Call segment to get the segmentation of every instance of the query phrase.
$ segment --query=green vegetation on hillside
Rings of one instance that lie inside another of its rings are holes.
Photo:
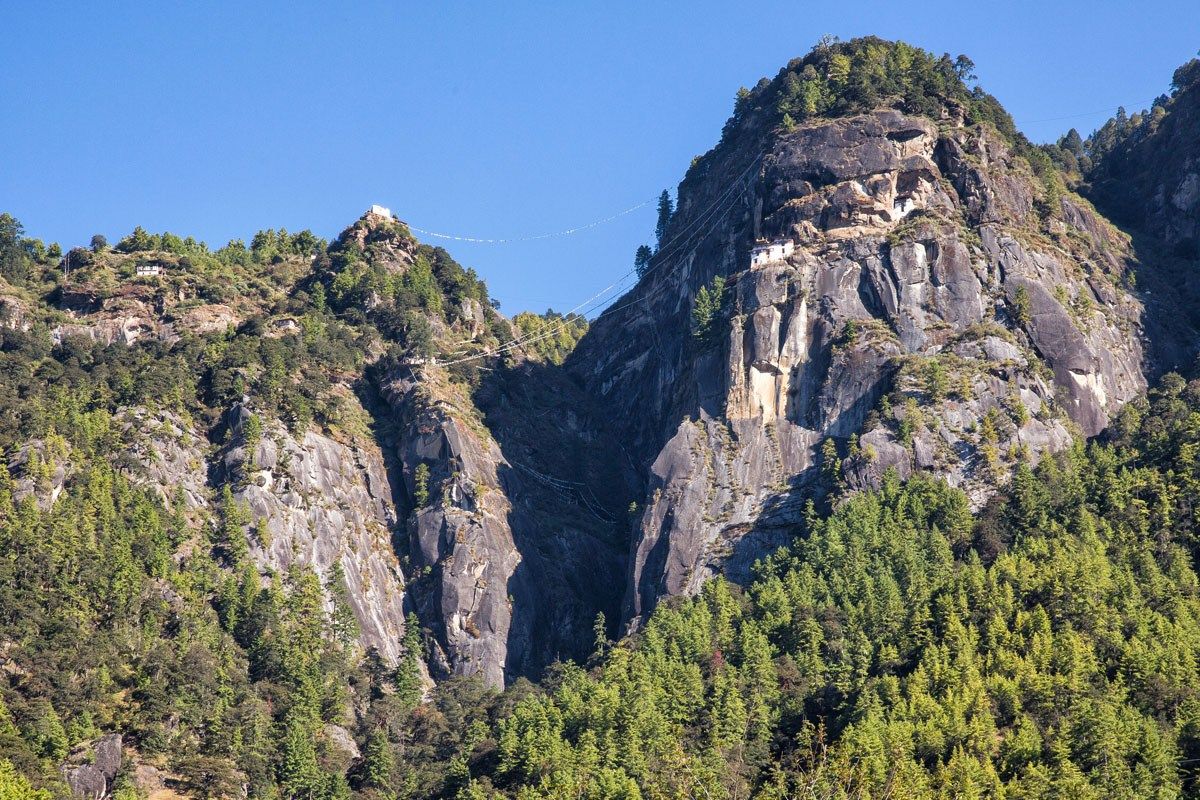
[[[538,358],[557,364],[561,364],[588,330],[588,323],[585,317],[575,313],[561,314],[549,308],[545,313],[540,315],[529,312],[522,312],[513,317],[512,321],[519,337],[525,342],[524,348]]]
[[[1154,134],[1180,93],[1187,89],[1200,85],[1200,59],[1192,59],[1174,72],[1170,94],[1157,97],[1148,109],[1129,114],[1124,107],[1118,108],[1116,114],[1090,135],[1087,139],[1077,143],[1078,133],[1072,130],[1058,142],[1058,147],[1073,154],[1077,158],[1081,171],[1088,177],[1111,170],[1115,166],[1106,162],[1111,154]]]
[[[188,508],[178,486],[146,486],[126,455],[140,419],[163,413],[197,424],[214,452],[227,440],[224,415],[235,402],[251,407],[243,436],[256,441],[273,418],[300,432],[312,424],[344,434],[363,427],[342,401],[393,369],[458,348],[481,350],[512,337],[478,276],[440,249],[417,244],[401,223],[358,223],[329,246],[308,232],[265,231],[215,251],[191,239],[143,231],[67,252],[26,237],[15,217],[0,218],[0,799],[66,797],[61,767],[87,757],[80,748],[104,732],[121,731],[128,759],[160,768],[174,789],[198,797],[337,799],[783,800],[787,798],[1200,798],[1200,385],[1170,373],[1148,397],[1124,406],[1104,441],[1080,442],[1032,467],[1020,451],[992,466],[1003,492],[977,512],[962,492],[932,478],[885,476],[881,489],[809,504],[789,546],[761,560],[748,587],[713,579],[698,597],[666,599],[632,635],[610,642],[602,616],[588,663],[556,664],[537,685],[521,679],[500,693],[455,677],[425,692],[421,631],[411,615],[396,667],[357,647],[344,574],[336,566],[326,587],[308,570],[260,574],[248,556],[250,540],[269,541],[227,484],[203,508]],[[993,98],[967,86],[971,63],[871,38],[827,43],[740,99],[734,125],[759,110],[784,130],[810,119],[889,105],[936,117],[948,104],[1022,142]],[[140,303],[180,329],[107,345],[82,332],[67,309],[100,314],[111,304]],[[533,357],[561,364],[588,328],[585,317],[519,313],[512,322]],[[731,302],[723,276],[699,287],[689,318],[692,348],[719,343]],[[1083,170],[1087,147],[1076,134],[1054,148],[1018,147],[1045,182],[1047,209],[1061,170]],[[931,403],[962,391],[939,360],[915,364]],[[237,323],[202,332],[181,324],[190,310],[225,304]],[[440,491],[424,462],[414,468],[412,500],[422,508]],[[821,467],[836,486],[840,464],[837,443],[829,438]],[[662,245],[674,212],[664,192],[655,239]],[[1032,313],[1022,289],[1011,303],[1017,318]],[[909,441],[914,417],[905,409],[896,433]],[[115,797],[133,800],[127,765]],[[159,276],[137,276],[147,263],[165,267]],[[990,412],[978,435],[995,441]],[[648,246],[636,258],[644,271],[653,257]],[[865,334],[848,323],[844,340]]]
[[[716,580],[696,600],[670,600],[632,637],[616,643],[599,639],[591,666],[561,665],[538,688],[522,681],[498,695],[467,679],[447,682],[419,705],[413,653],[395,673],[350,649],[337,612],[325,614],[314,577],[302,572],[262,580],[245,562],[246,513],[226,497],[210,524],[192,520],[107,465],[104,454],[119,446],[117,429],[103,411],[64,407],[34,466],[22,472],[43,483],[65,459],[76,476],[48,511],[0,471],[0,635],[10,667],[0,690],[0,779],[62,791],[55,768],[73,745],[118,728],[143,760],[161,764],[186,789],[224,797],[246,782],[254,797],[763,797],[1166,797],[1195,795],[1193,762],[1200,757],[1200,530],[1193,512],[1200,502],[1200,386],[1169,375],[1149,399],[1126,406],[1106,443],[1083,444],[1015,474],[1010,492],[973,516],[962,493],[932,479],[888,480],[880,491],[848,496],[824,517],[812,508],[794,546],[767,559],[746,591]],[[365,756],[353,765],[326,732],[329,724],[348,726]]]
[[[974,64],[965,56],[936,55],[917,47],[872,36],[843,41],[830,37],[822,40],[808,55],[790,62],[773,80],[764,79],[752,90],[739,90],[733,116],[726,124],[726,134],[735,129],[755,109],[765,111],[771,124],[781,124],[785,130],[810,119],[851,115],[887,106],[937,119],[948,105],[962,109],[970,123],[989,122],[1012,140],[1017,136],[1012,120],[994,97],[966,83],[974,78]]]
[[[246,436],[274,417],[301,432],[311,423],[356,436],[363,421],[346,417],[345,396],[357,388],[368,362],[398,348],[413,352],[455,339],[468,312],[494,341],[496,317],[482,282],[439,248],[420,247],[401,226],[356,227],[329,249],[312,235],[263,230],[248,248],[236,242],[214,252],[194,240],[137,229],[111,249],[98,236],[93,248],[64,254],[25,237],[19,222],[7,214],[0,222],[3,320],[0,330],[0,655],[0,796],[24,797],[36,788],[64,797],[60,766],[73,750],[105,731],[123,732],[129,754],[161,769],[177,790],[198,796],[270,798],[390,797],[393,781],[405,796],[429,794],[462,736],[450,710],[457,696],[448,685],[434,704],[417,707],[422,694],[420,625],[411,617],[403,658],[394,670],[351,644],[354,626],[341,581],[322,588],[311,571],[261,575],[248,560],[248,539],[270,536],[223,487],[211,512],[186,508],[176,486],[144,487],[129,477],[139,471],[123,455],[143,418],[162,413],[195,422],[219,444],[227,434],[222,416],[237,401],[253,408]],[[78,305],[88,323],[133,313],[181,326],[172,335],[108,344],[57,307]],[[218,302],[235,324],[202,333],[179,323]],[[353,762],[329,727],[344,726],[362,743],[363,761]],[[396,762],[398,742],[428,753]],[[494,701],[486,698],[461,704],[474,715]],[[159,265],[159,275],[137,276],[137,264]],[[460,693],[482,697],[482,689],[465,681]],[[568,329],[576,339],[582,321],[572,317]],[[126,777],[120,798],[133,798]]]
[[[768,559],[747,592],[715,580],[698,599],[668,602],[634,638],[600,648],[594,668],[565,667],[545,693],[527,697],[494,729],[495,744],[478,745],[470,796],[561,797],[1193,797],[1200,744],[1200,588],[1194,566],[1200,551],[1193,509],[1200,498],[1200,385],[1169,376],[1149,403],[1132,403],[1121,416],[1113,443],[1076,446],[1034,469],[1019,466],[1010,494],[974,517],[963,494],[931,479],[889,480],[881,491],[850,496],[825,520],[810,512],[810,526],[795,546]]]
[[[256,797],[274,796],[278,785],[292,796],[339,796],[348,793],[336,753],[321,726],[341,721],[352,680],[369,681],[369,673],[349,660],[351,654],[323,611],[320,587],[312,573],[300,571],[263,580],[245,559],[246,513],[227,502],[214,520],[191,525],[177,502],[166,509],[153,489],[135,486],[106,459],[121,447],[117,428],[104,412],[70,410],[55,425],[71,434],[48,440],[42,465],[30,471],[33,482],[47,481],[58,460],[69,459],[75,471],[58,500],[46,510],[0,466],[0,640],[3,644],[7,678],[0,686],[0,736],[0,781],[8,763],[59,794],[57,767],[72,747],[107,730],[120,730],[141,756],[179,776],[181,787],[224,798],[246,783]]]

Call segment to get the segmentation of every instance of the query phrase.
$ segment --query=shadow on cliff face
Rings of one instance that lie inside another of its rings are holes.
[[[1192,375],[1200,369],[1197,359],[1200,354],[1200,258],[1191,257],[1174,245],[1134,227],[1124,227],[1124,232],[1130,235],[1137,261],[1127,265],[1136,275],[1136,293],[1143,304],[1140,321],[1147,338],[1151,358],[1146,377],[1151,384],[1165,372],[1176,371]],[[1109,210],[1098,204],[1098,208],[1105,214]]]
[[[368,417],[368,428],[382,455],[391,491],[395,522],[389,531],[392,548],[403,565],[410,554],[411,544],[405,528],[405,521],[413,506],[412,499],[407,496],[401,465],[395,445],[398,436],[393,419],[392,411],[381,396],[372,374],[368,374],[355,381],[351,387]],[[411,591],[413,587],[412,575],[405,574],[405,592],[404,605],[405,613],[416,612],[416,604]]]
[[[537,676],[546,665],[560,659],[585,660],[593,648],[595,615],[604,613],[611,634],[615,630],[624,588],[628,525],[626,509],[635,496],[619,439],[606,433],[605,417],[568,377],[561,367],[528,360],[511,368],[487,371],[472,397],[505,457],[497,475],[512,506],[508,521],[521,559],[508,584],[512,613],[505,676]]]
[[[824,514],[830,511],[828,500],[831,488],[822,471],[819,454],[813,453],[813,464],[788,476],[786,486],[766,499],[759,514],[751,523],[727,527],[720,532],[720,538],[728,543],[720,568],[721,574],[732,582],[747,586],[753,578],[753,569],[755,562],[792,543],[807,532],[805,509],[811,500],[817,512]],[[895,371],[887,371],[873,382],[868,392],[828,422],[826,429],[832,431],[858,431],[869,412],[892,386]],[[834,436],[840,451],[845,452],[848,437]]]
[[[1166,372],[1177,371],[1191,375],[1200,370],[1198,359],[1200,352],[1200,260],[1184,259],[1170,253],[1163,253],[1159,242],[1151,242],[1146,235],[1133,234],[1133,246],[1139,257],[1140,268],[1136,271],[1143,307],[1141,322],[1149,340],[1153,371],[1145,377],[1152,382]]]

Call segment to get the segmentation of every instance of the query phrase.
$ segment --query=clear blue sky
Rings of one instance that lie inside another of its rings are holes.
[[[1120,104],[1139,108],[1167,89],[1172,71],[1200,49],[1200,4],[1197,0],[949,2],[624,2],[240,3],[163,1],[154,3],[5,2],[0,57],[0,208],[21,218],[29,235],[74,246],[100,231],[114,241],[137,225],[202,238],[215,246],[265,227],[309,228],[330,238],[376,201],[416,226],[480,237],[511,237],[562,229],[609,215],[676,185],[693,156],[713,146],[739,87],[769,76],[828,32],[845,38],[872,33],[975,59],[981,84],[1000,98],[1031,138],[1047,141],[1074,124],[1086,135]],[[629,269],[636,245],[651,238],[654,211],[649,207],[609,225],[569,237],[509,246],[452,244],[450,252],[485,278],[505,311],[570,307]]]

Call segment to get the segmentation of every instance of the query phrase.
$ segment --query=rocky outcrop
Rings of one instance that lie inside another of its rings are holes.
[[[358,625],[362,647],[375,649],[386,662],[395,663],[399,657],[404,629],[404,583],[391,538],[396,523],[391,484],[381,450],[370,440],[340,442],[312,429],[294,435],[278,422],[263,423],[257,441],[246,441],[251,411],[239,403],[227,416],[231,444],[221,454],[222,475],[234,488],[234,498],[248,506],[251,516],[250,555],[261,569],[284,573],[295,564],[313,570],[326,588],[327,608],[333,610],[334,597],[330,587],[339,564],[347,599]]]
[[[990,129],[968,126],[952,116],[938,123],[889,110],[816,124],[754,144],[767,154],[757,163],[747,142],[730,141],[701,161],[680,187],[679,211],[669,232],[685,238],[633,292],[595,322],[567,365],[574,376],[609,405],[619,430],[649,470],[646,498],[631,548],[626,616],[643,616],[662,596],[694,592],[714,572],[744,579],[752,562],[795,534],[804,502],[835,480],[853,487],[875,485],[889,466],[903,475],[920,468],[944,476],[982,504],[1006,464],[1066,446],[1074,429],[1090,436],[1102,430],[1113,412],[1145,386],[1140,303],[1125,287],[1129,244],[1079,199],[1065,199],[1052,215],[1037,207],[1044,193],[1025,163]],[[726,279],[722,336],[700,338],[691,334],[694,297],[718,275]],[[749,249],[756,238],[788,240],[796,245],[789,256],[750,267]]]
[[[837,490],[877,486],[887,473],[931,472],[960,487],[981,507],[1018,460],[1033,460],[1101,430],[1158,366],[1177,364],[1145,317],[1161,293],[1136,294],[1132,243],[1079,196],[1055,192],[994,128],[966,123],[963,110],[948,100],[935,120],[888,109],[793,127],[760,110],[739,111],[718,148],[697,160],[680,187],[677,212],[642,281],[594,323],[561,368],[503,343],[511,326],[490,308],[478,282],[440,250],[416,244],[402,223],[376,214],[362,217],[265,309],[212,292],[190,294],[231,303],[193,306],[181,281],[67,287],[60,310],[73,318],[52,331],[57,342],[74,335],[126,345],[220,331],[252,318],[242,333],[282,339],[308,332],[302,297],[322,296],[364,358],[361,376],[343,364],[323,377],[347,400],[337,429],[291,431],[276,421],[253,422],[250,399],[200,423],[146,409],[128,409],[116,417],[126,448],[119,462],[134,479],[201,510],[225,483],[250,510],[249,553],[263,573],[305,565],[326,585],[329,610],[344,596],[360,628],[362,645],[395,662],[409,609],[422,619],[432,676],[475,675],[495,688],[559,659],[587,657],[596,617],[637,623],[665,597],[696,592],[714,574],[745,581],[757,560],[802,532],[808,503]],[[12,457],[13,476],[51,497],[69,478],[69,463],[48,477],[34,443]],[[752,259],[759,239],[787,244]],[[23,327],[28,315],[15,305],[8,324]]]
[[[23,331],[28,331],[32,324],[30,312],[30,303],[25,300],[10,293],[12,289],[5,283],[0,281],[0,329]]]
[[[85,753],[80,754],[90,756],[90,763],[74,766],[64,766],[62,771],[64,780],[70,789],[74,797],[89,800],[98,800],[109,795],[114,781],[122,765],[122,735],[113,733],[101,737],[91,744]]]
[[[59,437],[32,440],[19,447],[8,460],[7,469],[14,482],[13,489],[13,499],[18,502],[30,497],[44,511],[52,507],[61,495],[74,469],[66,442]]]
[[[503,686],[513,612],[510,583],[521,559],[507,521],[511,507],[498,476],[506,461],[460,388],[429,372],[416,382],[412,372],[391,376],[381,389],[395,416],[396,444],[403,467],[408,516],[410,561],[414,582],[413,590],[421,618],[430,624],[435,638],[431,662],[435,675],[475,674],[492,686]]]
[[[186,510],[209,508],[208,462],[207,457],[208,443],[193,425],[175,413],[138,408],[122,409],[113,419],[124,447],[116,457],[116,464],[122,468],[134,483],[148,487],[159,495],[165,506],[170,507],[178,498]]]
[[[403,469],[408,511],[412,598],[434,634],[432,666],[435,675],[477,675],[496,688],[519,675],[534,675],[557,658],[586,656],[594,640],[593,624],[598,611],[614,619],[622,587],[619,498],[598,487],[619,485],[620,463],[596,432],[597,420],[586,398],[557,371],[528,361],[488,379],[473,395],[434,366],[401,369],[390,375],[380,388],[392,414],[394,437]]]

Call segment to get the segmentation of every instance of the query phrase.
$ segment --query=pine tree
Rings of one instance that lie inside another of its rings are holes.
[[[326,784],[326,779],[319,766],[314,739],[317,721],[301,710],[293,708],[284,720],[280,746],[280,758],[277,770],[279,783],[283,788],[286,796],[300,800],[316,800],[322,797]]]
[[[637,248],[634,261],[635,272],[640,280],[649,270],[653,256],[653,252],[648,245],[642,245]]]
[[[390,786],[395,765],[394,758],[390,744],[385,733],[382,729],[375,729],[369,736],[364,756],[363,775],[364,784],[372,788],[387,790]]]
[[[657,249],[661,249],[664,244],[664,240],[673,214],[673,205],[671,197],[668,191],[664,189],[659,197],[657,211],[657,220],[655,232]]]
[[[403,652],[394,674],[397,698],[406,709],[414,707],[420,702],[423,692],[423,680],[421,668],[422,653],[420,624],[416,614],[410,613],[406,618],[402,644]]]
[[[52,795],[47,789],[35,789],[25,776],[18,774],[10,761],[0,758],[0,800],[51,800]]]

